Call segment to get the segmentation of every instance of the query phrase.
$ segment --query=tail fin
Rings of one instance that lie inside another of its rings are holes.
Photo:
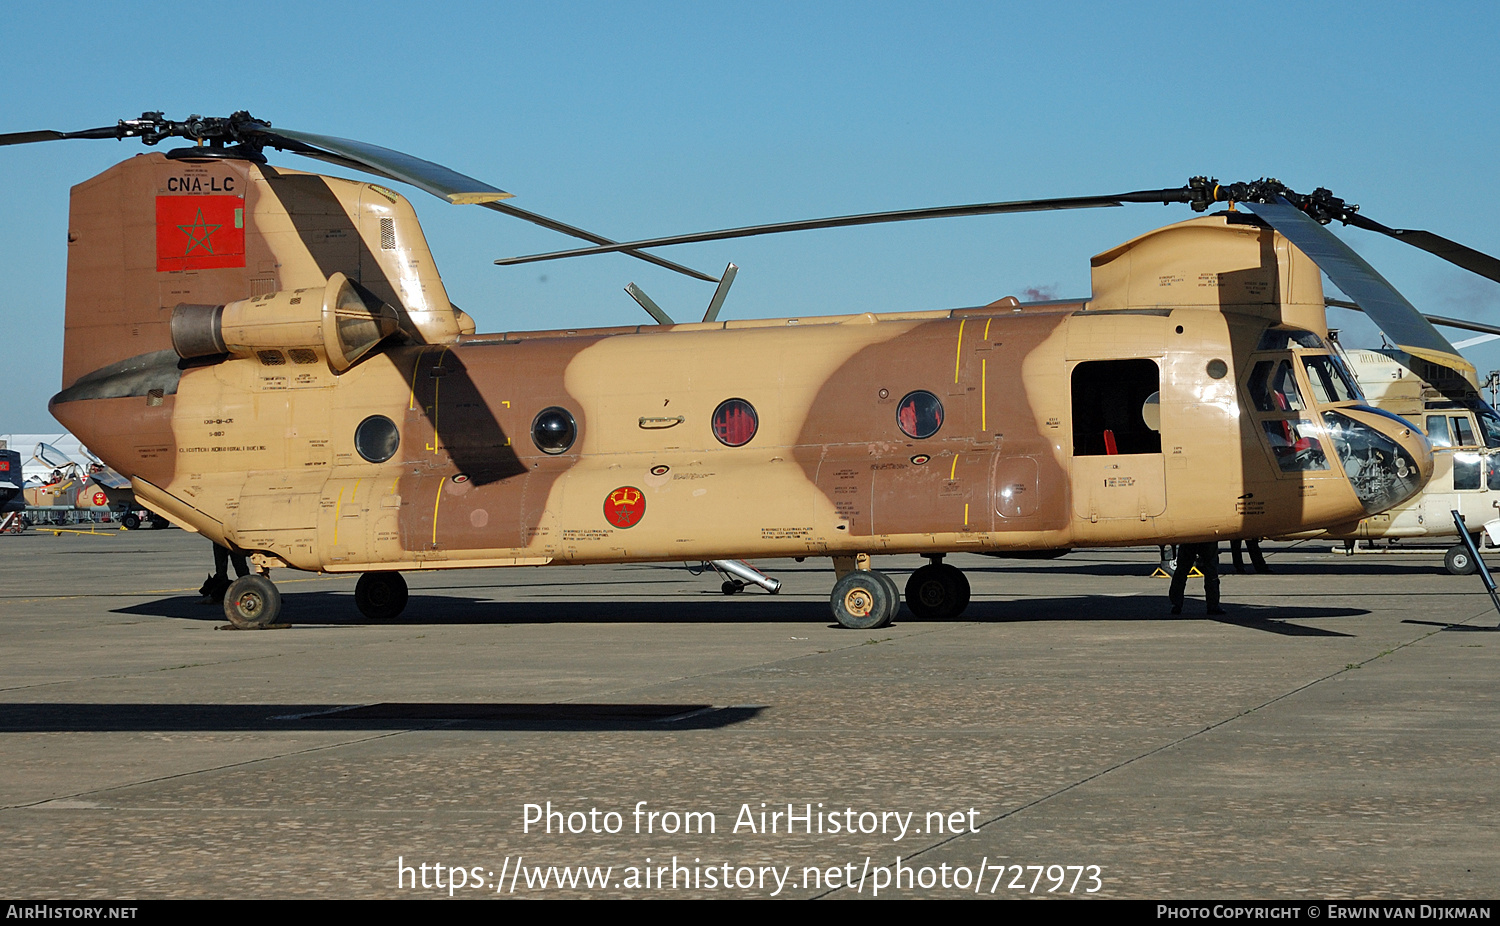
[[[172,349],[170,319],[177,304],[219,305],[273,292],[321,285],[335,273],[342,273],[397,310],[405,336],[421,343],[443,343],[459,336],[467,318],[450,304],[416,218],[406,198],[378,185],[274,168],[245,160],[222,158],[173,158],[153,153],[134,157],[75,187],[72,192],[63,388],[104,367],[125,368],[132,359]]]

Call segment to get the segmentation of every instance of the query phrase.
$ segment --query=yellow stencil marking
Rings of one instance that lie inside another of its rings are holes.
[[[963,331],[966,319],[961,319],[958,335],[957,344],[955,366],[954,382],[958,384],[962,355],[961,351],[962,347],[962,343]]]
[[[422,355],[425,351],[419,353],[414,362],[412,378],[411,379],[408,411],[415,410],[415,382],[420,368],[420,364]]]
[[[981,428],[982,432],[987,432],[987,358],[982,358],[981,402]]]
[[[432,422],[434,430],[434,438],[432,444],[428,447],[436,456],[441,448],[439,434],[439,412],[440,408],[439,397],[440,385],[442,377],[434,377],[434,387],[432,413]],[[441,367],[444,358],[449,349],[444,347],[434,367]]]
[[[446,475],[440,481],[435,499],[434,507],[432,537],[432,543],[435,548],[437,543],[436,539],[437,527],[437,515],[441,497],[441,491],[446,481]]]
[[[969,524],[969,503],[965,503],[964,525],[967,527]]]
[[[954,480],[956,472],[957,457],[955,454],[952,465],[950,468],[950,481]]]
[[[988,333],[990,325],[991,319],[987,319],[983,335],[983,339],[987,341],[988,339]]]
[[[336,503],[335,520],[333,534],[333,544],[337,546],[338,538],[338,533],[341,514],[341,508],[343,489],[341,488]],[[357,497],[357,493],[362,478],[357,480],[351,492],[351,504],[354,504]]]
[[[342,497],[343,493],[343,489],[341,486],[336,502],[335,519],[333,533],[333,543],[336,547],[338,540],[338,536],[339,520],[341,512]]]

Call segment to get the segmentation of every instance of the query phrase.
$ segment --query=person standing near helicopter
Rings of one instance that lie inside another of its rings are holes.
[[[1218,574],[1218,542],[1179,544],[1176,564],[1169,589],[1169,599],[1171,603],[1171,613],[1175,615],[1181,614],[1185,595],[1186,581],[1194,566],[1198,567],[1204,579],[1205,599],[1208,615],[1222,615],[1226,613],[1220,606],[1220,586]]]

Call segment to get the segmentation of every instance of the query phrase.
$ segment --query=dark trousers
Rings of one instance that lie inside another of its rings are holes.
[[[1236,572],[1243,572],[1243,563],[1241,551],[1242,542],[1248,552],[1252,567],[1256,573],[1265,573],[1269,571],[1256,539],[1247,539],[1243,541],[1236,539],[1231,542],[1231,553],[1233,566]]]
[[[1219,609],[1220,587],[1218,572],[1218,544],[1210,543],[1182,544],[1178,548],[1177,561],[1169,589],[1169,598],[1174,608],[1180,609],[1183,604],[1187,577],[1196,564],[1204,576],[1206,608],[1211,612]]]
[[[232,558],[237,577],[242,577],[248,574],[249,570],[246,558],[243,553],[231,552],[227,547],[214,543],[215,577],[227,579],[227,571],[230,559]]]

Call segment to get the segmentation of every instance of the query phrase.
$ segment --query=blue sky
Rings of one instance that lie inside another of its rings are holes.
[[[1490,253],[1500,253],[1488,184],[1496,161],[1500,74],[1493,48],[1500,15],[1496,4],[984,4],[770,3],[332,4],[267,2],[221,7],[188,3],[54,4],[8,11],[0,70],[0,131],[88,128],[157,108],[175,118],[245,109],[279,126],[370,141],[438,161],[515,193],[513,203],[620,239],[806,217],[940,204],[1103,193],[1179,185],[1195,173],[1240,180],[1272,175],[1302,191],[1325,185],[1389,226],[1429,229]],[[731,259],[742,268],[724,312],[730,318],[969,306],[1030,289],[1086,297],[1089,257],[1143,231],[1192,216],[1185,207],[1137,206],[1111,210],[965,219],[807,233],[670,248],[668,257],[716,274]],[[451,295],[486,331],[631,323],[647,318],[621,290],[633,280],[681,319],[702,311],[713,288],[618,255],[499,269],[493,258],[569,246],[569,239],[490,212],[409,190]],[[0,244],[9,273],[0,292],[6,327],[0,432],[51,431],[45,400],[59,387],[68,187],[145,148],[134,142],[76,141],[0,149]],[[1339,232],[1425,312],[1500,322],[1500,287],[1410,248],[1353,229]],[[1349,345],[1378,345],[1374,329],[1356,317],[1334,313]],[[1466,352],[1482,373],[1500,366],[1500,341]],[[317,163],[282,155],[283,165],[319,170]]]

